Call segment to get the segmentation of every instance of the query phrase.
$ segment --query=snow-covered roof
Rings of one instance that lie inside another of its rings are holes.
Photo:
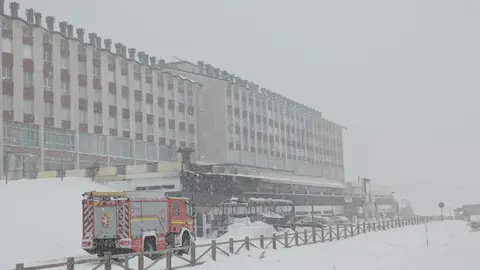
[[[315,186],[320,187],[337,188],[342,189],[346,187],[342,182],[332,181],[321,178],[310,177],[304,176],[292,176],[288,178],[283,178],[267,176],[249,175],[239,174],[217,173],[203,173],[209,175],[218,175],[231,176],[246,177],[250,177],[260,179],[266,181],[266,182],[277,183],[291,184],[298,185]]]

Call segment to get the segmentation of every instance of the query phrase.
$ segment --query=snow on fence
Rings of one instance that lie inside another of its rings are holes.
[[[310,228],[303,231],[293,231],[267,236],[262,235],[258,238],[250,238],[247,236],[243,239],[236,239],[231,238],[227,241],[219,242],[212,240],[211,243],[198,245],[194,243],[189,247],[181,247],[173,248],[156,252],[145,252],[142,250],[138,253],[114,255],[106,252],[105,257],[99,258],[94,257],[83,259],[76,259],[72,257],[67,258],[66,261],[42,265],[30,266],[26,266],[22,263],[18,263],[15,268],[10,270],[29,270],[50,269],[64,267],[68,270],[74,270],[76,265],[90,265],[92,270],[100,269],[111,270],[113,265],[126,270],[145,270],[150,269],[163,260],[165,264],[165,268],[161,268],[167,270],[191,267],[205,263],[209,253],[211,260],[216,261],[219,255],[229,256],[238,254],[243,250],[250,251],[252,248],[262,250],[284,248],[327,242],[349,238],[360,234],[364,234],[370,232],[381,231],[413,225],[422,224],[434,221],[441,221],[440,217],[435,216],[433,217],[417,217],[379,222],[338,225],[330,227]],[[157,257],[147,264],[144,255],[152,255]],[[129,262],[133,257],[137,257],[136,269],[132,267]],[[190,253],[186,256],[178,255],[178,251],[183,251],[188,248]],[[265,254],[262,251],[260,258]]]

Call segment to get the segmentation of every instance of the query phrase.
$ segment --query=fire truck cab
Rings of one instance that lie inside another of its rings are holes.
[[[190,246],[194,229],[192,206],[188,198],[178,197],[167,197],[163,191],[141,191],[103,192],[91,191],[83,194],[83,226],[82,248],[89,253],[103,257],[105,252],[110,252],[114,254],[121,254],[137,252],[143,247],[146,252],[159,251],[169,247]],[[188,253],[188,248],[181,252]]]

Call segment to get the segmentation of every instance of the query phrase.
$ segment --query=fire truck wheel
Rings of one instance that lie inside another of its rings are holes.
[[[190,242],[190,238],[189,234],[185,233],[184,233],[182,237],[182,247],[188,247],[192,244]],[[189,249],[187,248],[188,249],[181,250],[182,254],[189,254]]]
[[[153,237],[146,237],[145,240],[144,247],[144,251],[147,252],[155,252],[156,250],[155,242],[156,242],[155,238]],[[148,256],[152,256],[154,255],[150,255]]]

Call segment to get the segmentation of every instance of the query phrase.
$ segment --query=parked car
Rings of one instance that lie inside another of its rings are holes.
[[[297,227],[298,226],[319,227],[326,227],[333,223],[333,222],[330,218],[321,216],[315,216],[312,218],[311,216],[307,216],[307,217],[301,219],[296,222]]]

